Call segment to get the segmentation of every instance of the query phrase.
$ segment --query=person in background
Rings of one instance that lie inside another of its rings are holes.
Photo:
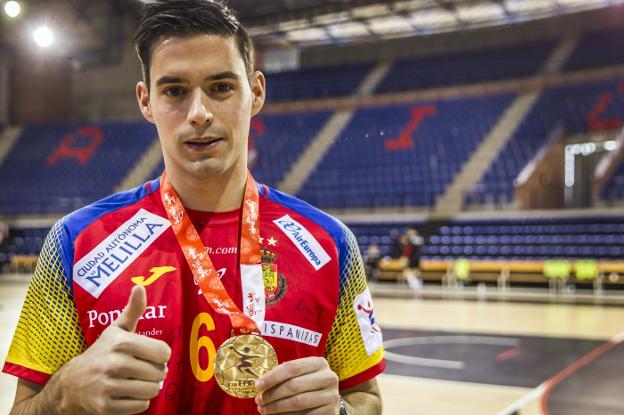
[[[363,257],[364,262],[367,275],[369,279],[375,281],[378,279],[379,269],[378,264],[381,258],[381,252],[378,245],[375,243],[371,243],[368,247],[366,252]]]

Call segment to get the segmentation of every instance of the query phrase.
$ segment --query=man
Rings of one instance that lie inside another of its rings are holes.
[[[125,193],[115,195],[68,215],[53,227],[43,248],[4,369],[20,378],[12,414],[125,414],[145,412],[151,414],[344,414],[380,414],[381,403],[375,378],[384,368],[381,334],[375,320],[361,260],[354,237],[344,225],[303,202],[253,181],[247,173],[247,140],[251,118],[261,110],[265,97],[265,77],[253,69],[253,52],[249,37],[227,6],[204,0],[160,1],[147,6],[134,41],[145,74],[135,89],[142,114],[158,128],[166,169],[162,177]],[[230,396],[251,391],[253,399]]]

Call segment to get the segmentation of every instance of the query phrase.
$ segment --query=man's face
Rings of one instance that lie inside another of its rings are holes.
[[[161,142],[166,168],[170,175],[180,178],[203,178],[230,172],[234,169],[246,169],[248,136],[251,117],[259,112],[264,102],[265,81],[262,73],[256,72],[250,82],[242,58],[236,46],[235,38],[209,35],[198,35],[190,37],[164,39],[155,44],[151,57],[150,78],[150,92],[142,81],[137,86],[137,96],[141,110],[146,118],[156,125]]]

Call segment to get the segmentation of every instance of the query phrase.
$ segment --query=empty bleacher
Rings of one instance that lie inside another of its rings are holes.
[[[426,207],[434,204],[436,196],[442,193],[462,165],[484,137],[513,98],[510,94],[374,107],[358,110],[351,121],[304,185],[298,196],[321,208],[363,208],[397,206],[415,206]]]
[[[304,69],[267,74],[267,103],[333,97],[341,97],[350,95],[356,92],[357,88],[365,77],[373,69],[373,64],[325,67]]]
[[[0,188],[12,191],[0,193],[0,213],[9,214],[33,214],[66,213],[112,193],[115,186],[119,184],[154,138],[156,133],[153,126],[145,122],[117,122],[88,125],[78,124],[35,125],[26,127],[5,161],[0,167]]]
[[[603,67],[613,65],[619,65],[624,64],[624,50],[621,46],[623,30],[609,30],[604,32],[589,33],[581,37],[579,42],[564,68],[566,71]]]
[[[514,197],[514,180],[525,166],[548,140],[550,132],[561,124],[567,134],[576,134],[590,131],[613,130],[620,128],[624,119],[624,79],[619,78],[607,81],[593,82],[570,86],[545,89],[534,107],[478,183],[466,197],[466,202],[470,204],[497,203],[510,203]]]
[[[522,78],[536,75],[543,66],[555,46],[555,41],[536,42],[512,47],[494,48],[472,51],[452,53],[421,58],[405,59],[396,61],[390,71],[376,90],[377,93],[399,92],[481,82],[488,82],[507,79]]]
[[[568,259],[589,258],[601,260],[620,260],[624,255],[624,217],[584,217],[582,218],[535,218],[492,220],[474,220],[456,221],[440,228],[438,233],[429,237],[422,253],[424,258],[434,261],[447,260],[454,260],[461,257],[467,257],[472,260],[493,261],[542,261],[548,259]]]

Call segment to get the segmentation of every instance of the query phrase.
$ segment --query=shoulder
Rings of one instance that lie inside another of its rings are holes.
[[[338,219],[327,213],[298,198],[265,185],[259,185],[261,196],[273,204],[282,208],[284,215],[280,218],[283,226],[287,225],[289,217],[291,216],[311,222],[329,235],[334,242],[341,253],[349,249],[353,235],[346,225]]]
[[[61,220],[69,235],[75,237],[92,223],[101,218],[120,209],[133,205],[139,202],[147,196],[159,189],[159,185],[158,180],[153,180],[126,191],[114,194],[100,200],[94,202],[78,210],[71,213]]]
[[[57,223],[53,229],[59,234],[62,241],[62,246],[67,250],[66,255],[65,262],[70,265],[73,261],[73,247],[77,238],[94,223],[100,220],[106,220],[108,216],[123,209],[138,204],[148,196],[159,189],[159,184],[158,180],[153,180],[142,184],[130,190],[114,194],[90,204],[65,216]],[[115,223],[115,218],[111,220]]]

